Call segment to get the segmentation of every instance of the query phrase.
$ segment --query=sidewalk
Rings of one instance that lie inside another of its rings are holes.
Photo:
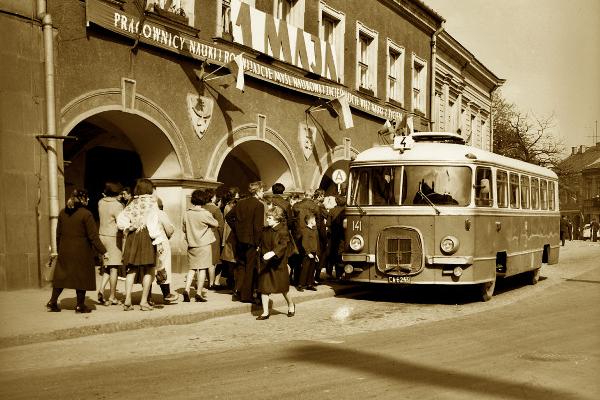
[[[263,309],[251,304],[231,301],[231,291],[223,290],[218,292],[208,291],[208,303],[194,303],[193,290],[191,303],[183,303],[181,295],[179,303],[162,307],[162,295],[158,286],[153,284],[153,298],[158,307],[151,311],[142,312],[138,306],[141,294],[141,285],[134,285],[133,302],[135,311],[124,312],[122,306],[104,306],[98,304],[96,292],[86,292],[86,305],[92,309],[91,313],[77,315],[74,311],[76,302],[74,290],[65,289],[59,299],[62,312],[58,313],[47,312],[45,306],[50,297],[52,287],[5,292],[0,292],[0,319],[2,323],[0,330],[0,348],[49,341],[158,326],[188,324],[212,318],[238,314],[258,315]],[[360,286],[356,284],[331,281],[318,286],[317,291],[298,292],[291,286],[290,292],[296,304],[312,300],[332,297],[357,290]],[[173,274],[172,291],[181,292],[184,285],[185,273]],[[272,298],[274,308],[283,312],[287,309],[283,297],[275,294]],[[124,281],[118,281],[117,290],[119,299],[124,301]],[[96,273],[98,288],[100,285],[100,276]],[[104,295],[108,298],[108,285]]]

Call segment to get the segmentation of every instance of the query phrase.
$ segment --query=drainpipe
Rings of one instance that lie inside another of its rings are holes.
[[[434,131],[434,113],[435,87],[436,56],[437,50],[437,37],[444,29],[444,21],[442,21],[439,28],[433,33],[431,41],[431,74],[430,103],[430,131]]]
[[[49,13],[47,13],[47,4],[45,0],[38,0],[37,6],[38,16],[42,21],[43,31],[45,74],[46,128],[47,142],[46,146],[48,163],[48,173],[50,236],[50,251],[51,255],[57,254],[56,231],[59,210],[58,193],[58,183],[57,140],[51,137],[56,136],[55,94],[54,49],[52,19]]]

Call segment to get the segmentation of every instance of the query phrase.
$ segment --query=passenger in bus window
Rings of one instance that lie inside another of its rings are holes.
[[[476,206],[491,206],[492,202],[490,195],[491,191],[490,190],[490,183],[489,179],[483,179],[479,180],[479,185],[475,185],[476,193]]]
[[[373,170],[373,205],[390,205],[395,203],[394,197],[392,176],[393,176],[390,168],[382,168],[379,170]]]

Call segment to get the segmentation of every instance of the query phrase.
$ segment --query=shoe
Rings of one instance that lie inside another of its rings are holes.
[[[80,306],[76,306],[75,311],[75,313],[91,313],[91,309],[84,305]]]
[[[232,301],[240,301],[240,296],[238,292],[234,292],[232,295]]]
[[[263,315],[259,315],[256,319],[257,320],[264,320],[269,319],[269,316],[271,315],[268,314],[264,316]]]
[[[298,292],[303,292],[304,290],[303,286],[297,286],[297,288],[296,288]]]
[[[190,297],[189,292],[185,291],[183,293],[183,302],[190,302]]]
[[[305,289],[313,291],[317,291],[317,288],[314,286],[309,286]]]
[[[122,303],[121,301],[115,298],[116,299],[108,299],[104,304],[105,306],[116,305],[121,305]]]
[[[99,304],[103,304],[104,306],[105,302],[104,297],[102,292],[98,292],[98,302]]]
[[[129,305],[125,304],[123,307],[123,310],[126,311],[130,311],[134,310],[134,309],[133,305]]]
[[[155,304],[152,299],[149,298],[147,301],[147,303],[150,307],[154,307],[155,305]]]
[[[58,305],[57,303],[48,302],[46,305],[46,308],[48,312],[61,312],[61,310]]]
[[[152,311],[153,309],[153,307],[149,305],[140,305],[140,310],[143,311]]]
[[[163,300],[164,304],[174,304],[178,302],[179,298],[179,296],[178,295],[174,293],[170,293],[169,295],[165,296]]]
[[[295,314],[295,308],[296,310],[295,304],[293,304],[294,306],[294,310],[292,311],[291,312],[288,308],[287,317],[293,317]]]
[[[199,294],[196,294],[194,297],[197,303],[198,302],[207,302],[207,299],[203,296]]]

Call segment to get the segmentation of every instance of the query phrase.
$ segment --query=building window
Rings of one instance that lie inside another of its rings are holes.
[[[338,82],[344,82],[344,55],[345,17],[344,13],[338,11],[330,7],[322,1],[319,4],[319,35],[322,40],[330,44],[333,52],[338,73]]]
[[[273,0],[273,16],[278,19],[286,21],[287,23],[304,29],[305,0]]]
[[[356,87],[359,90],[365,91],[375,96],[377,95],[377,47],[378,33],[368,28],[361,23],[357,21],[357,46],[356,51],[357,56]]]
[[[387,41],[387,100],[393,100],[403,105],[404,79],[404,48],[399,46],[389,39]]]
[[[413,52],[412,59],[412,105],[413,111],[419,111],[425,114],[426,110],[426,99],[427,95],[426,91],[427,73],[427,62],[424,60],[418,57]]]
[[[222,37],[228,40],[232,40],[231,2],[231,0],[221,0],[216,2],[217,6],[217,36]],[[250,5],[251,7],[255,7],[255,0],[239,0],[243,3]]]
[[[194,23],[194,7],[195,3],[194,0],[148,0],[146,4],[146,10],[151,10],[160,14],[161,11],[169,13],[173,15],[175,20],[182,19],[182,21],[187,20],[186,24],[193,25]]]

